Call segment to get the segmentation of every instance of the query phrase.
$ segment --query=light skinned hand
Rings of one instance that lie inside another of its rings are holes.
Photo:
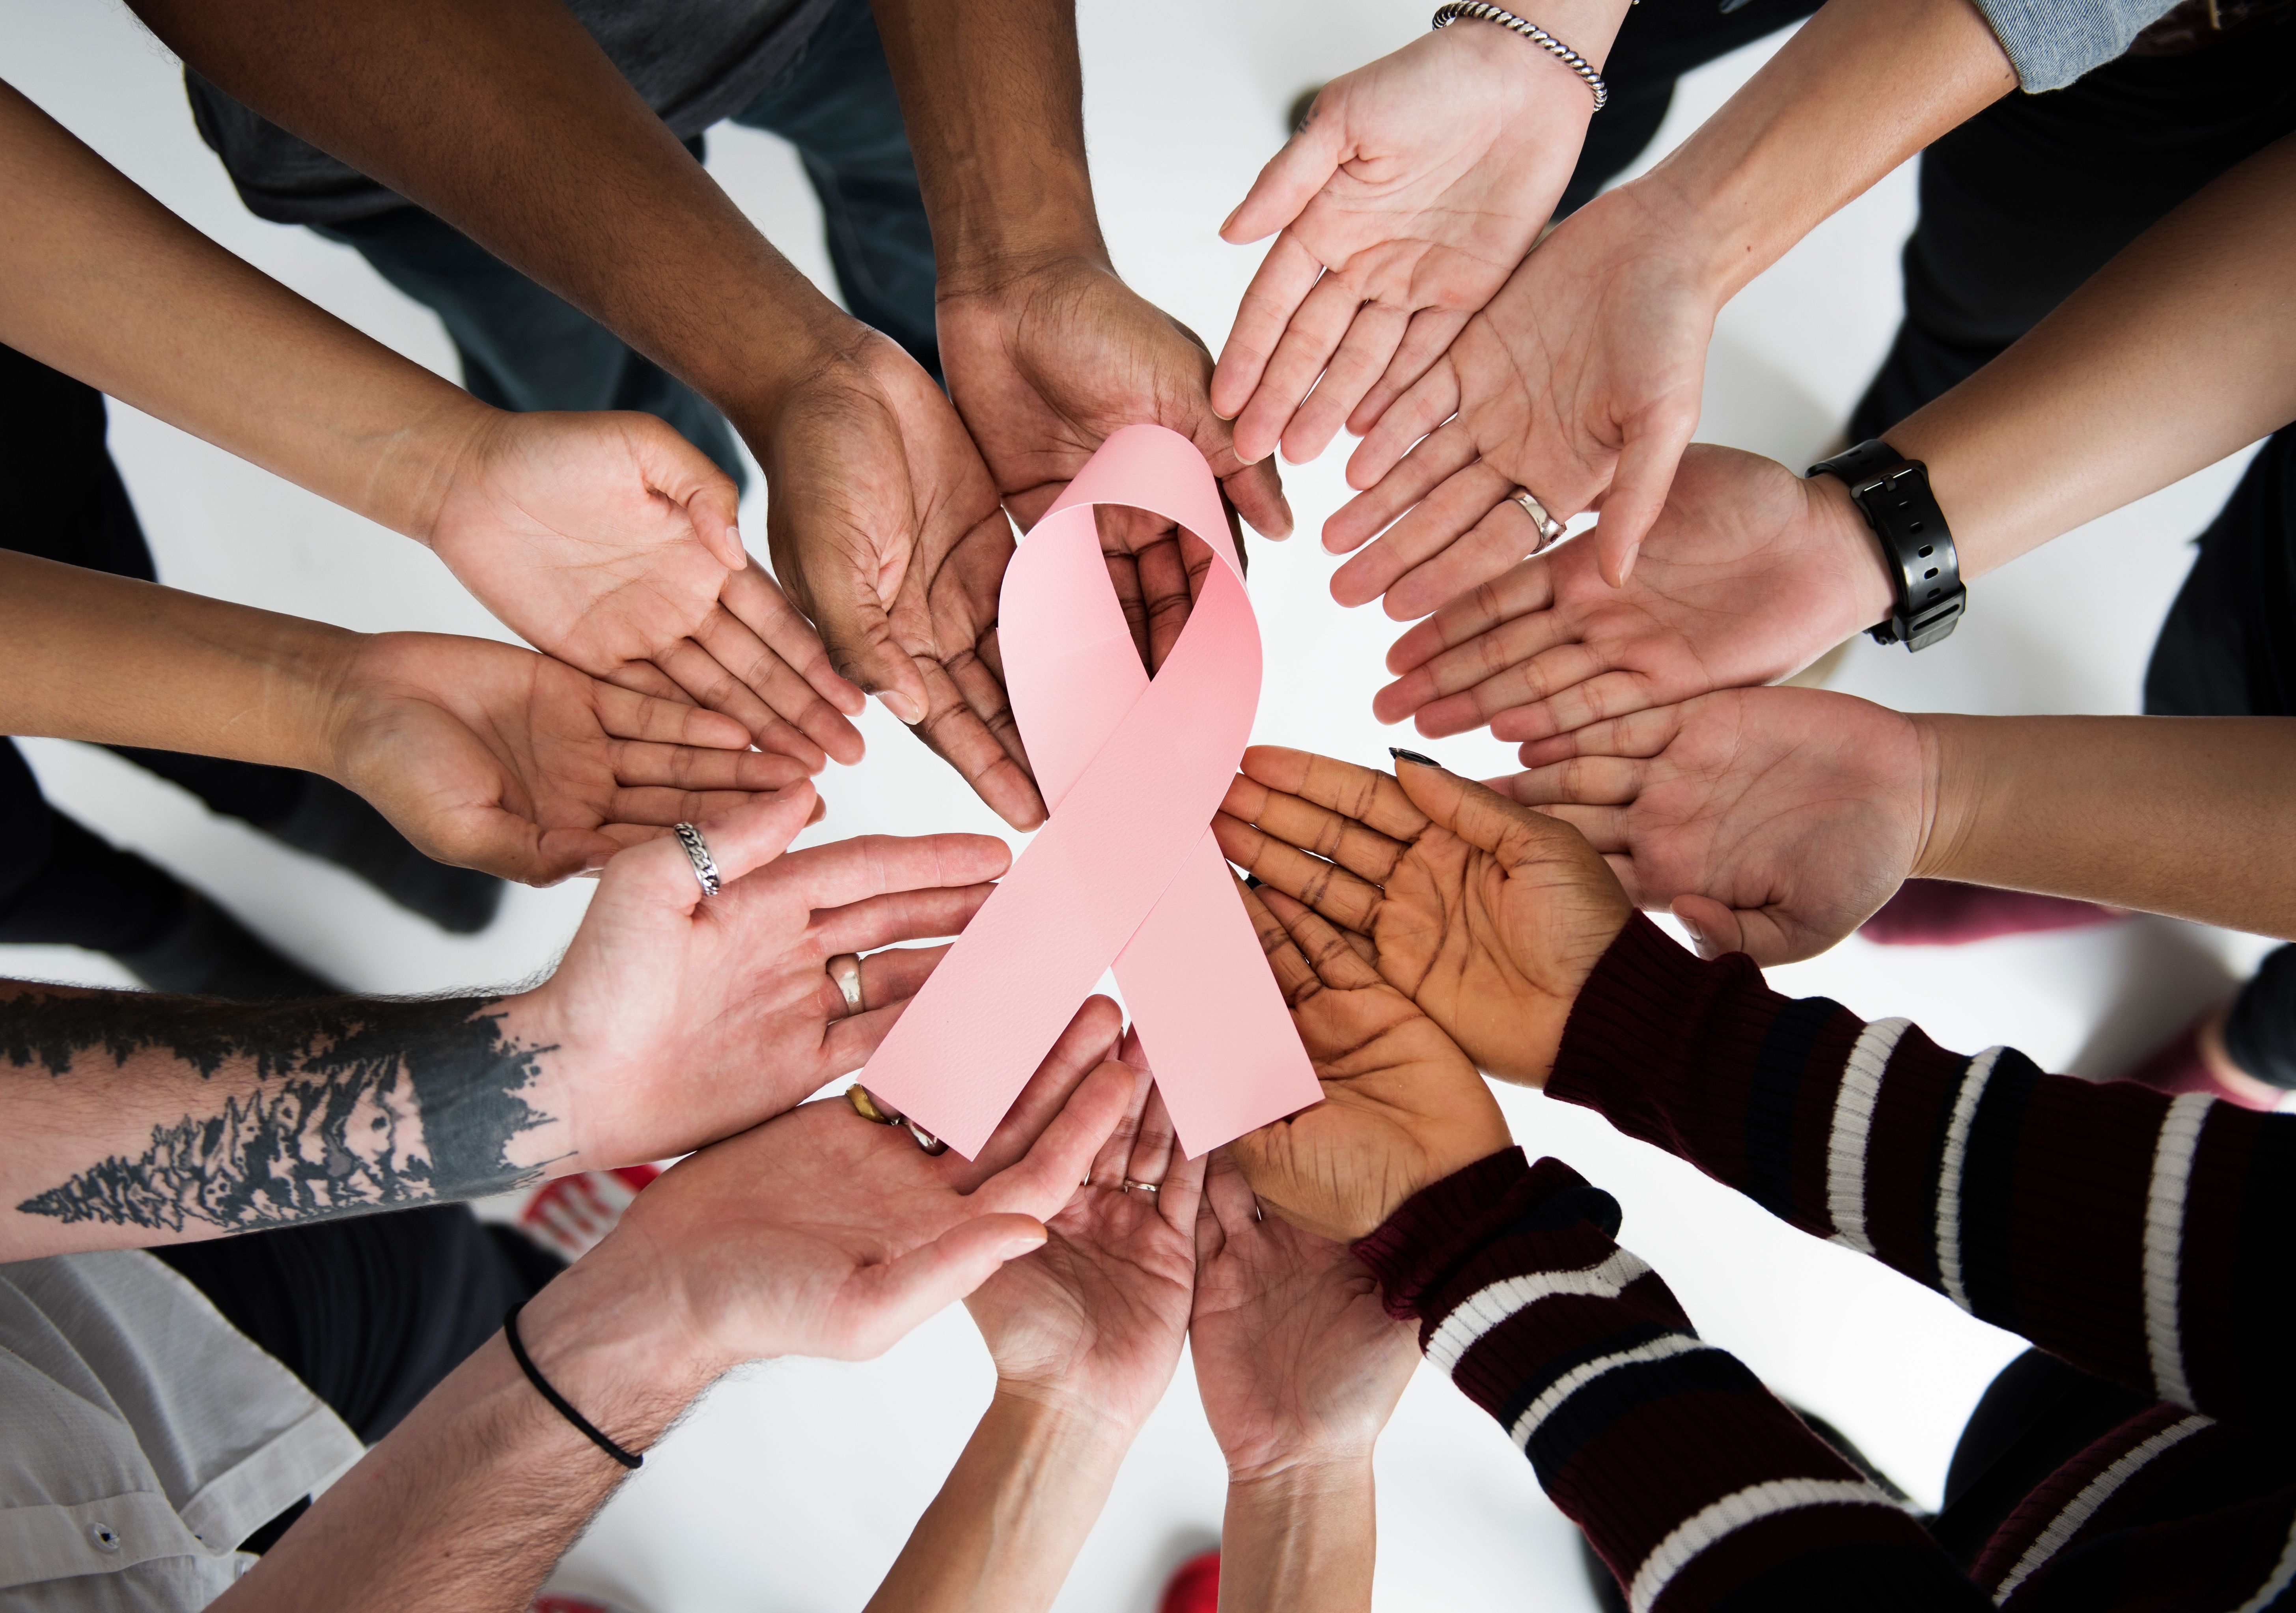
[[[1384,980],[1349,939],[1311,910],[1270,888],[1243,891],[1244,902],[1323,1088],[1324,1101],[1233,1141],[1228,1148],[1261,1204],[1304,1231],[1332,1241],[1352,1242],[1374,1231],[1412,1194],[1509,1145],[1511,1138],[1496,1100],[1464,1053],[1408,997]]]
[[[1047,1236],[1043,1247],[1004,1266],[972,1294],[966,1303],[996,1365],[1000,1393],[1019,1394],[1132,1435],[1155,1408],[1168,1384],[1187,1331],[1195,1263],[1195,1225],[1205,1163],[1183,1157],[1136,1033],[1126,1033],[1118,1046],[1112,1003],[1095,997],[1089,1020],[1079,1015],[1079,1035],[1105,1028],[1105,1053],[1134,1075],[1128,1107],[1100,1148],[1083,1185],[1060,1211],[1045,1218]],[[1126,1181],[1160,1184],[1157,1192],[1123,1189]]]
[[[731,716],[604,683],[542,654],[491,640],[428,633],[384,633],[362,639],[351,654],[327,728],[338,779],[366,798],[427,856],[536,885],[599,868],[622,847],[667,834],[668,826],[726,812],[759,794],[779,791],[804,778],[805,764],[786,755],[750,751],[750,732]]]
[[[1011,860],[1001,839],[955,833],[909,838],[869,835],[784,853],[817,799],[803,780],[772,796],[698,822],[724,881],[719,895],[705,899],[681,844],[667,836],[626,850],[612,860],[557,972],[529,996],[540,1026],[532,1040],[558,1049],[543,1070],[562,1090],[539,1107],[567,1120],[571,1147],[555,1171],[609,1167],[676,1155],[759,1123],[865,1062],[947,947],[893,948],[890,943],[956,934]],[[827,959],[861,952],[863,1012],[848,1016],[842,994],[824,972]]]
[[[693,1155],[645,1188],[611,1235],[559,1280],[575,1295],[596,1293],[620,1305],[646,1305],[667,1321],[690,1356],[718,1372],[745,1361],[788,1354],[867,1360],[1013,1259],[1034,1250],[1125,1107],[1133,1086],[1129,1069],[1101,1059],[1108,1046],[1104,1025],[1080,1034],[1074,1025],[1052,1049],[976,1163],[953,1153],[928,1156],[906,1128],[865,1121],[842,1097],[809,1103]],[[1078,1017],[1099,1023],[1113,1006],[1096,999]]]
[[[1916,868],[1934,811],[1921,729],[1914,718],[1851,696],[1818,690],[1782,687],[1730,690],[1596,724],[1523,747],[1530,770],[1496,783],[1512,799],[1573,823],[1604,856],[1637,906],[1670,909],[1691,929],[1703,957],[1742,951],[1765,966],[1804,959],[1826,950],[1867,919]]]
[[[773,494],[767,512],[769,546],[790,597],[818,627],[837,670],[873,694],[967,780],[992,809],[1017,828],[1035,827],[1046,815],[1004,692],[995,634],[999,587],[1015,545],[988,470],[948,399],[921,366],[886,337],[861,331],[842,362],[825,366],[782,395],[771,415],[734,422],[760,455]]]
[[[646,693],[692,699],[740,720],[760,749],[790,756],[816,773],[830,757],[849,764],[859,761],[864,745],[848,716],[863,709],[862,693],[833,671],[819,638],[742,547],[734,482],[664,421],[641,413],[518,413],[472,410],[473,425],[420,534],[480,603],[528,641],[586,672]]]
[[[1378,539],[1333,574],[1333,598],[1350,606],[1386,596],[1388,614],[1406,620],[1498,575],[1539,546],[1536,528],[1510,495],[1527,487],[1558,522],[1596,508],[1602,516],[1593,533],[1604,580],[1622,586],[1659,512],[1699,417],[1705,361],[1718,304],[1708,267],[1697,259],[1675,206],[1636,182],[1600,195],[1556,227],[1427,373],[1386,411],[1350,458],[1347,477],[1362,492],[1327,521],[1323,540],[1332,553],[1349,553]]]
[[[1798,478],[1778,463],[1733,449],[1695,444],[1687,452],[1628,584],[1614,589],[1600,574],[1597,547],[1580,538],[1563,543],[1454,598],[1398,638],[1387,660],[1397,679],[1374,697],[1374,712],[1384,723],[1412,718],[1421,735],[1438,738],[1488,725],[1497,739],[1530,741],[1718,688],[1767,685],[1802,669],[1833,646],[1889,614],[1892,601],[1875,542],[1836,477]]]
[[[1213,827],[1229,861],[1261,881],[1267,904],[1291,923],[1291,904],[1305,903],[1331,934],[1347,941],[1367,968],[1424,1012],[1489,1075],[1521,1084],[1544,1083],[1577,992],[1634,910],[1615,877],[1576,829],[1440,768],[1398,758],[1396,776],[1292,749],[1250,747]]]
[[[1278,1216],[1261,1214],[1256,1196],[1229,1149],[1212,1152],[1196,1216],[1196,1277],[1193,1314],[1188,1325],[1191,1358],[1207,1418],[1228,1464],[1232,1481],[1249,1483],[1302,1466],[1365,1462],[1420,1359],[1414,1326],[1388,1316],[1374,1277],[1344,1244],[1307,1232]]]
[[[1279,448],[1293,464],[1318,457],[1342,426],[1360,436],[1423,374],[1529,252],[1572,172],[1593,110],[1586,86],[1558,62],[1502,29],[1483,24],[1438,29],[1324,86],[1303,125],[1267,164],[1219,234],[1238,246],[1276,235],[1244,296],[1212,382],[1213,407],[1235,420],[1236,450],[1249,461],[1266,459]]]
[[[1205,456],[1234,512],[1267,537],[1288,535],[1293,520],[1274,463],[1246,464],[1235,452],[1231,427],[1209,401],[1212,359],[1197,335],[1130,290],[1102,259],[1065,254],[986,280],[972,276],[940,285],[938,304],[940,350],[951,395],[985,461],[1005,507],[1024,531],[1034,524],[1110,434],[1129,424],[1152,422],[1187,438]],[[1103,506],[1097,523],[1112,584],[1151,672],[1156,670],[1186,621],[1209,550],[1187,552],[1171,523],[1146,512]]]

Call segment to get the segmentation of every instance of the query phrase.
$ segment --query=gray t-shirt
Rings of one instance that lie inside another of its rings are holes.
[[[567,0],[568,8],[677,137],[687,140],[748,105],[793,58],[837,0]],[[282,223],[338,223],[372,216],[402,204],[402,199],[381,185],[263,118],[187,68],[186,86],[199,132],[220,156],[248,208],[260,218]]]

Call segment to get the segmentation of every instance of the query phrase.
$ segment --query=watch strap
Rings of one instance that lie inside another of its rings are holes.
[[[1890,617],[1866,630],[1879,644],[1904,643],[1911,652],[1925,648],[1951,635],[1966,608],[1967,591],[1959,575],[1957,552],[1922,462],[1907,460],[1883,440],[1876,438],[1810,467],[1808,475],[1830,474],[1842,481],[1880,544],[1897,605]]]

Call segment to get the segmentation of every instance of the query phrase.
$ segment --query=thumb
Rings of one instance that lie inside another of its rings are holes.
[[[1702,959],[1711,959],[1743,951],[1742,928],[1737,913],[1726,905],[1711,898],[1697,894],[1685,894],[1675,899],[1670,911],[1689,933],[1694,949]]]
[[[646,487],[685,509],[696,536],[710,555],[731,571],[741,571],[748,562],[738,525],[738,491],[732,479],[675,429],[652,415],[636,415],[630,420],[632,448]]]
[[[1611,484],[1602,499],[1600,518],[1594,533],[1600,569],[1606,583],[1622,588],[1631,574],[1640,546],[1662,511],[1677,467],[1695,428],[1697,415],[1693,409],[1676,412],[1639,433],[1629,428]]]
[[[854,1296],[858,1308],[846,1329],[845,1346],[835,1353],[844,1359],[874,1358],[939,1310],[968,1296],[1005,1263],[1038,1249],[1047,1238],[1044,1225],[1033,1217],[1014,1214],[988,1214],[961,1223],[933,1241],[889,1263],[865,1268],[854,1278]]]
[[[923,720],[930,711],[930,697],[923,678],[907,651],[898,642],[888,613],[866,570],[855,557],[839,551],[827,558],[839,573],[825,582],[808,577],[802,580],[805,600],[837,673],[878,698],[899,720],[913,727]],[[783,567],[784,585],[791,580],[791,568]]]
[[[810,781],[802,779],[778,791],[761,795],[725,814],[695,825],[723,883],[728,885],[777,858],[810,820],[819,798]],[[601,879],[600,900],[631,893],[690,915],[703,899],[703,892],[685,846],[675,835],[664,835],[629,847],[612,858]]]
[[[1231,244],[1247,244],[1276,233],[1294,221],[1336,171],[1344,150],[1344,119],[1329,112],[1319,118],[1312,108],[1307,121],[1263,168],[1244,198],[1220,227],[1219,236]],[[1329,93],[1328,87],[1316,100],[1322,105]]]

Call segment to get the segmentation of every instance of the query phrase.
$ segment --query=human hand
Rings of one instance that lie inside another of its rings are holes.
[[[1130,1105],[1102,1145],[1082,1189],[1056,1214],[1046,1217],[1044,1247],[998,1270],[966,1302],[996,1365],[999,1394],[1018,1394],[1113,1428],[1128,1441],[1162,1398],[1187,1332],[1195,1262],[1195,1225],[1205,1164],[1182,1156],[1136,1033],[1127,1033],[1119,1050],[1110,1022],[1106,1053],[1136,1074]],[[1096,1009],[1077,1022],[1086,1030],[1111,1016]],[[1124,1184],[1156,1183],[1153,1192]]]
[[[1936,806],[1931,752],[1920,720],[1841,694],[1784,687],[1730,690],[1593,725],[1523,747],[1530,770],[1496,784],[1514,800],[1575,824],[1610,863],[1637,906],[1671,909],[1691,931],[1703,957],[1742,951],[1764,966],[1814,956],[1860,926],[1914,872],[1928,842]]]
[[[719,895],[705,899],[681,844],[665,836],[616,856],[555,974],[536,990],[511,1000],[512,1026],[522,1044],[552,1049],[541,1073],[558,1090],[541,1108],[567,1121],[570,1143],[559,1170],[604,1168],[677,1154],[759,1123],[864,1063],[947,948],[871,950],[961,931],[1011,860],[1004,842],[982,835],[865,836],[783,854],[816,803],[810,783],[800,781],[775,795],[699,822],[723,882]],[[860,953],[862,1011],[849,1016],[841,992],[824,973],[829,958]]]
[[[1324,86],[1302,127],[1267,164],[1219,234],[1239,246],[1279,232],[1245,293],[1211,383],[1213,407],[1235,421],[1236,451],[1251,463],[1267,458],[1279,447],[1294,464],[1319,456],[1342,424],[1361,436],[1445,350],[1529,251],[1571,175],[1593,110],[1587,86],[1548,53],[1486,23],[1438,29]]]
[[[1045,816],[1004,688],[996,637],[999,588],[1015,545],[995,485],[955,409],[924,371],[890,340],[855,326],[849,352],[778,396],[771,411],[734,420],[765,466],[769,490],[768,543],[792,599],[818,626],[837,668],[873,694],[962,774],[989,806],[1017,828],[1035,827]]]
[[[704,1380],[747,1360],[792,1354],[866,1360],[1046,1237],[1044,1223],[1066,1204],[1135,1088],[1128,1068],[1103,1061],[1115,1008],[1106,999],[1092,999],[1050,1052],[977,1160],[924,1154],[906,1127],[871,1123],[841,1098],[809,1103],[692,1155],[646,1188],[607,1239],[534,1300],[538,1328],[550,1327],[554,1312],[584,1305],[594,1328],[627,1318],[664,1339],[672,1356],[701,1363],[694,1376]]]
[[[685,695],[741,720],[760,749],[790,756],[816,773],[831,756],[849,765],[862,757],[862,739],[846,717],[863,709],[862,693],[833,671],[819,637],[742,549],[734,483],[665,422],[639,413],[520,413],[472,409],[472,424],[419,534],[489,612],[539,648],[594,676],[652,695]]]
[[[1196,1279],[1189,1336],[1195,1376],[1208,1420],[1227,1461],[1232,1483],[1251,1484],[1290,1469],[1335,1464],[1364,1465],[1420,1358],[1414,1327],[1387,1315],[1374,1279],[1346,1247],[1259,1213],[1256,1197],[1228,1149],[1212,1152],[1196,1219]]]
[[[622,847],[665,834],[669,825],[726,812],[758,793],[780,790],[805,778],[807,766],[787,755],[750,752],[750,732],[731,716],[604,683],[532,650],[485,639],[427,633],[385,633],[355,640],[325,727],[335,777],[366,798],[427,856],[539,885],[600,868]]]
[[[1203,453],[1236,511],[1259,531],[1274,538],[1289,534],[1293,520],[1273,462],[1247,465],[1235,454],[1231,426],[1214,413],[1209,398],[1211,358],[1195,335],[1125,286],[1103,260],[1063,254],[1024,267],[945,278],[938,300],[940,350],[952,398],[985,459],[1005,506],[1024,529],[1035,523],[1108,435],[1127,425],[1153,422],[1185,436]],[[1172,524],[1144,512],[1103,509],[1098,523],[1111,577],[1152,673],[1185,624],[1193,600],[1191,571]]]
[[[1350,606],[1385,596],[1390,616],[1423,612],[1497,574],[1540,545],[1536,527],[1510,496],[1527,487],[1558,522],[1595,507],[1603,516],[1593,535],[1603,579],[1624,585],[1698,422],[1705,358],[1723,289],[1675,202],[1640,180],[1599,196],[1555,228],[1426,374],[1385,412],[1349,460],[1349,482],[1364,490],[1325,523],[1324,547],[1342,554],[1380,539],[1333,574],[1332,597]]]
[[[1259,1199],[1302,1230],[1327,1239],[1349,1243],[1371,1233],[1414,1192],[1510,1144],[1510,1134],[1493,1096],[1464,1054],[1408,997],[1382,978],[1349,937],[1279,891],[1245,889],[1244,902],[1322,1085],[1324,1101],[1232,1141],[1228,1148]]]
[[[1213,826],[1224,855],[1285,899],[1306,903],[1351,942],[1377,976],[1418,1007],[1489,1074],[1518,1083],[1543,1084],[1578,990],[1634,910],[1618,883],[1578,831],[1433,765],[1399,758],[1397,777],[1290,749],[1251,747]]]
[[[1801,669],[1833,646],[1890,613],[1892,599],[1877,547],[1838,478],[1800,479],[1776,462],[1724,448],[1695,444],[1687,451],[1629,581],[1615,589],[1600,576],[1597,549],[1582,539],[1567,543],[1453,599],[1398,638],[1388,655],[1389,670],[1401,675],[1374,698],[1374,712],[1383,723],[1414,717],[1419,733],[1436,738],[1488,724],[1496,738],[1534,741],[1600,720],[1688,699],[1716,688],[1767,685]],[[1399,614],[1416,614],[1428,599],[1414,578],[1388,596]]]

